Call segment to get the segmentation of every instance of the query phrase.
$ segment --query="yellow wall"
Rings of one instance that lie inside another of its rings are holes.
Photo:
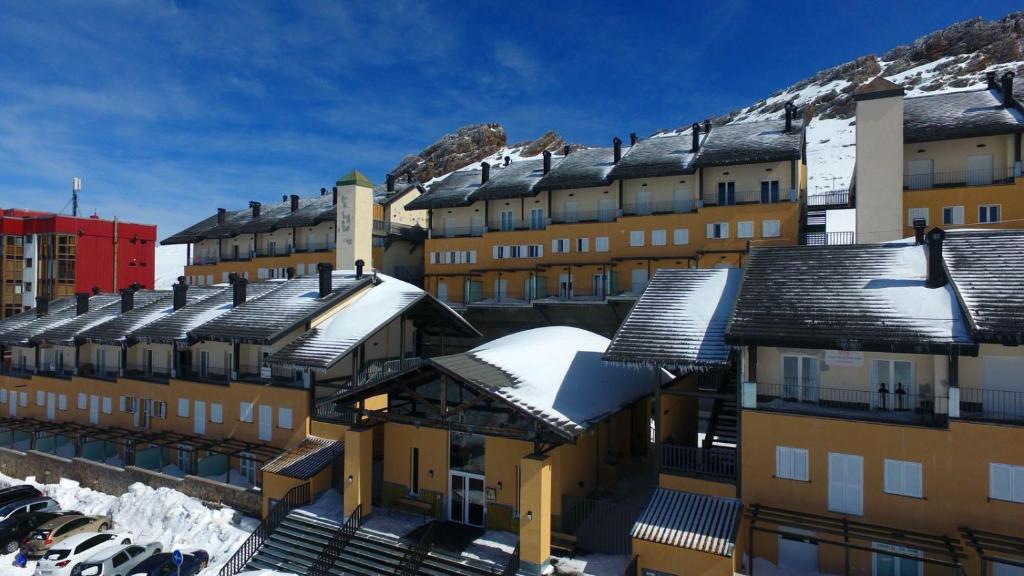
[[[729,576],[733,574],[731,558],[705,553],[684,548],[671,546],[641,540],[633,538],[633,553],[639,556],[638,567],[641,572],[646,569],[659,571],[663,573],[691,576]]]
[[[1014,184],[929,189],[921,190],[908,190],[903,193],[903,213],[901,217],[904,237],[911,237],[914,233],[909,217],[909,210],[913,208],[926,208],[928,212],[928,226],[939,226],[949,229],[957,226],[943,225],[943,207],[963,206],[964,212],[964,227],[977,227],[979,223],[978,207],[982,205],[1000,205],[1000,224],[993,225],[985,224],[984,228],[1020,228],[1024,219],[1024,178],[1018,178]]]

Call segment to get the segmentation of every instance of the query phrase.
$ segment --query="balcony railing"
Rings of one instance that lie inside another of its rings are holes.
[[[423,363],[423,359],[419,357],[411,356],[403,359],[381,359],[369,361],[359,374],[355,382],[355,386],[365,386],[417,367]]]
[[[266,246],[258,247],[255,252],[255,257],[270,257],[289,256],[294,252],[291,246],[284,245],[286,246],[273,246],[275,247]]]
[[[856,244],[856,233],[852,231],[844,231],[842,232],[806,232],[800,234],[800,244],[810,246],[843,245]]]
[[[985,186],[1011,184],[1015,182],[1016,169],[1012,167],[1007,168],[1000,167],[971,170],[946,171],[916,174],[904,174],[904,189],[909,190],[977,186]]]
[[[813,208],[841,207],[850,205],[850,194],[848,190],[836,190],[827,192],[820,192],[808,195],[806,199],[807,206]]]
[[[671,201],[627,203],[622,206],[623,215],[628,216],[666,214],[677,214],[694,212],[703,207],[704,202],[697,199],[681,199]]]
[[[109,380],[116,380],[118,376],[118,369],[115,365],[114,367],[107,366],[101,369],[97,368],[94,364],[88,363],[84,363],[79,365],[78,373],[79,375],[93,378]]]
[[[736,479],[737,457],[735,449],[719,447],[706,448],[668,444],[662,444],[661,451],[662,458],[661,467],[667,471],[729,479]]]
[[[220,260],[226,262],[247,261],[253,259],[253,253],[247,250],[242,252],[241,250],[236,254],[231,253],[225,254],[221,254]]]
[[[614,221],[619,212],[615,209],[607,208],[606,209],[575,211],[552,212],[550,221],[554,224],[566,224],[596,222],[609,222]]]
[[[320,241],[318,242],[311,242],[297,243],[293,248],[294,252],[300,253],[319,252],[325,252],[335,249],[335,241]]]
[[[476,226],[460,227],[445,227],[435,228],[431,233],[431,237],[436,238],[476,237],[482,236],[486,228],[481,225]]]
[[[974,388],[960,388],[959,415],[961,419],[1017,424],[1024,425],[1024,392],[1018,391],[994,390]]]
[[[530,230],[541,230],[545,229],[547,223],[545,219],[537,220],[493,220],[488,223],[487,232],[500,232]]]
[[[795,189],[774,192],[761,190],[738,190],[726,193],[706,192],[703,199],[704,206],[718,206],[752,204],[764,204],[786,202],[795,202],[797,198],[797,193]]]
[[[948,398],[897,390],[889,386],[885,392],[837,388],[824,388],[805,378],[801,383],[793,379],[784,384],[756,383],[756,400],[750,399],[745,388],[743,407],[748,408],[755,407],[760,410],[800,413],[828,417],[889,422],[903,424],[942,426],[947,422]]]
[[[188,265],[205,265],[216,264],[221,260],[215,255],[201,255],[203,256],[196,255],[198,256],[193,256],[191,260]]]

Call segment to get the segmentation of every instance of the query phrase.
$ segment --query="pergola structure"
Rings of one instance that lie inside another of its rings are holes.
[[[1012,536],[977,530],[967,527],[961,527],[960,530],[965,542],[975,549],[981,561],[980,572],[981,576],[989,575],[988,567],[990,563],[995,563],[1024,568],[1024,538],[1017,536]]]
[[[898,550],[885,550],[884,555],[950,568],[953,574],[967,576],[962,564],[966,556],[959,540],[945,536],[906,530],[851,520],[754,504],[747,509],[748,525],[748,557],[755,558],[755,531],[781,536],[793,536],[807,539],[816,544],[842,548],[844,552],[844,575],[851,575],[850,551],[878,553],[879,549],[872,546],[877,543],[895,546]],[[920,555],[909,554],[897,551],[904,548],[910,548],[919,551]],[[754,575],[754,565],[751,559],[750,574]],[[815,536],[806,536],[804,532],[812,532]]]

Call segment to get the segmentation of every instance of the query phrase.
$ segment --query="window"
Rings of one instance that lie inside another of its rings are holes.
[[[413,447],[410,452],[410,495],[416,495],[419,493],[419,448]]]
[[[718,223],[711,223],[707,224],[707,239],[727,239],[729,236],[728,223],[724,222],[720,222]]]
[[[278,427],[284,429],[292,429],[292,409],[288,408],[280,407],[278,413]]]
[[[567,253],[570,251],[569,244],[569,239],[554,239],[551,241],[552,249],[552,253]]]
[[[630,247],[640,247],[644,246],[644,231],[630,231]]]
[[[767,238],[780,237],[780,220],[764,220],[762,223],[762,237]]]
[[[192,455],[193,453],[191,448],[185,444],[179,444],[177,448],[178,466],[179,469],[186,474],[191,474]]]
[[[251,484],[255,484],[256,474],[256,461],[252,454],[247,452],[243,452],[239,454],[239,473]]]
[[[503,259],[508,257],[508,252],[506,246],[497,245],[492,247],[492,259]]]
[[[18,404],[22,407],[27,407],[28,403],[28,393],[23,391],[19,393],[19,395]]]
[[[913,227],[914,221],[918,219],[924,219],[926,226],[929,222],[929,212],[928,208],[910,208],[908,211],[908,215],[907,226]]]
[[[112,397],[102,397],[102,410],[103,414],[108,414],[106,415],[112,414]]]
[[[36,392],[36,398],[35,402],[36,406],[45,406],[45,392],[41,390]]]
[[[923,562],[902,556],[913,556],[921,557],[922,553],[918,550],[889,544],[875,542],[872,547],[877,550],[874,554],[874,576],[920,576],[923,572]],[[901,556],[894,556],[890,554],[900,554]]]
[[[999,222],[1000,205],[981,205],[979,208],[979,217],[978,219],[979,223],[992,223]]]
[[[780,198],[780,187],[779,180],[766,180],[761,182],[760,197],[762,203],[770,203],[779,202]]]
[[[1024,503],[1024,466],[995,463],[990,463],[990,499],[997,500]]]
[[[609,241],[608,237],[596,237],[595,240],[595,252],[609,252]]]
[[[513,513],[513,517],[518,518],[520,514],[521,500],[521,491],[522,473],[520,465],[515,465],[515,497]]]
[[[539,244],[528,245],[527,256],[530,258],[538,258],[543,257],[543,246]]]
[[[812,356],[782,355],[782,372],[783,394],[786,399],[808,402],[817,402],[819,395],[819,384],[818,380],[819,372],[818,358]]]
[[[87,395],[84,393],[79,393],[77,396],[77,408],[80,410],[85,410],[87,407]]]
[[[803,481],[809,481],[808,454],[807,449],[780,446],[776,446],[776,478]]]
[[[67,404],[68,406],[68,399],[66,394],[60,394],[58,397],[58,409],[62,411],[66,411],[68,409]]]
[[[500,231],[510,231],[514,230],[514,214],[512,210],[502,210],[500,213]]]
[[[189,407],[190,403],[187,398],[179,398],[178,401],[177,416],[183,418],[189,418]]]
[[[27,268],[32,268],[33,264],[33,258],[30,257],[25,259],[25,262],[24,267]]]
[[[735,205],[735,195],[736,189],[735,182],[718,182],[718,205]]]
[[[210,408],[210,421],[213,423],[223,423],[223,408],[222,404],[218,403],[211,403]]]
[[[863,515],[863,456],[837,453],[829,453],[828,470],[828,511],[856,515]]]
[[[754,225],[753,221],[741,221],[737,223],[737,238],[753,238],[754,234]]]
[[[577,238],[577,252],[589,252],[589,238]]]
[[[943,225],[960,225],[964,224],[964,207],[962,206],[943,207]]]
[[[884,464],[884,489],[886,493],[917,498],[923,498],[922,483],[922,464],[917,462],[885,459]]]
[[[875,408],[901,410],[914,406],[914,378],[913,363],[908,361],[886,360],[873,360],[871,367],[871,388],[873,392],[874,404]]]
[[[541,208],[532,208],[530,211],[530,219],[529,224],[531,229],[535,230],[544,228],[546,223],[544,216],[544,210]]]
[[[685,228],[673,229],[673,245],[685,245],[689,243],[689,230]]]
[[[513,258],[521,258],[523,253],[523,246],[517,245],[513,245],[509,247],[510,256]]]
[[[651,246],[662,246],[666,245],[667,241],[667,237],[666,230],[652,230],[651,235]]]

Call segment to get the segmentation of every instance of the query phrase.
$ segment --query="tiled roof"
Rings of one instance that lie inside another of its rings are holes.
[[[171,292],[165,292],[163,297],[158,298],[146,305],[141,305],[137,299],[133,309],[110,320],[81,332],[76,337],[77,342],[111,343],[125,341],[133,333],[152,323],[160,320],[174,313],[173,304],[173,298]],[[186,306],[219,293],[224,289],[209,287],[189,287],[186,298]]]
[[[471,204],[470,195],[481,185],[482,171],[478,169],[464,169],[452,173],[440,180],[433,182],[428,188],[427,193],[422,195],[408,203],[405,208],[411,210],[467,206]]]
[[[477,189],[470,198],[474,201],[535,196],[539,190],[534,187],[543,175],[543,160],[530,158],[512,162],[507,166],[501,166],[492,168],[489,180]],[[552,158],[553,165],[556,158]]]
[[[353,271],[332,273],[332,291],[324,298],[319,297],[319,275],[306,276],[276,283],[277,287],[192,329],[188,336],[202,340],[240,341],[249,343],[269,344],[305,322],[328,309],[353,291],[369,285],[373,277],[368,274],[357,280]]]
[[[772,248],[755,249],[747,261],[742,287],[727,332],[727,341],[734,344],[758,344],[840,350],[862,350],[937,353],[956,347],[974,347],[951,286],[928,288],[925,283],[927,276],[926,247],[899,242],[883,244]]]
[[[725,331],[737,297],[743,274],[741,269],[662,269],[656,273],[616,333],[604,356],[608,361],[692,368],[728,364],[731,349],[725,340]]]
[[[662,488],[656,488],[646,507],[632,528],[631,538],[677,547],[690,549],[726,557],[732,557],[743,504],[738,499],[700,494]]]
[[[535,190],[549,190],[575,188],[596,187],[606,185],[610,182],[609,174],[614,166],[613,147],[595,148],[580,149],[572,152],[551,168],[549,173],[541,178],[535,185]]]
[[[948,231],[943,247],[945,267],[963,306],[974,338],[981,342],[1000,342],[1010,344],[1024,344],[1024,230],[992,230],[988,231]]]
[[[1024,125],[1020,111],[1003,108],[999,91],[983,90],[945,93],[904,99],[904,141],[908,143],[1005,134],[1024,131]]]
[[[30,324],[38,319],[37,310],[33,308],[8,317],[0,321],[0,335],[10,332],[16,329]],[[56,314],[69,308],[74,309],[76,305],[76,296],[68,296],[56,300],[49,303],[48,308],[49,314]]]
[[[218,222],[217,214],[212,215],[191,226],[164,239],[161,244],[165,245],[197,242],[204,239],[228,238],[244,233],[268,232],[276,229],[306,226],[311,226],[326,221],[333,221],[336,217],[333,195],[329,190],[327,194],[300,198],[298,210],[292,212],[290,199],[279,202],[262,204],[259,217],[253,218],[251,208],[226,212],[224,222]]]
[[[91,297],[89,311],[38,334],[31,339],[34,344],[47,344],[70,343],[82,332],[115,319],[121,315],[121,295],[111,294]],[[135,293],[135,305],[143,307],[162,298],[167,297],[170,293],[166,291],[141,290]]]
[[[610,178],[639,178],[678,175],[693,173],[694,169],[693,163],[694,155],[692,151],[692,135],[689,131],[665,136],[658,136],[639,141],[636,145],[632,146],[610,173]]]
[[[311,227],[323,222],[336,220],[336,207],[333,203],[333,195],[329,190],[327,194],[308,198],[300,198],[299,209],[284,216],[276,223],[279,228],[302,227]]]
[[[230,286],[212,288],[220,290],[209,297],[188,304],[184,307],[131,333],[128,337],[134,341],[171,343],[187,340],[189,331],[232,310],[233,292]],[[281,286],[281,282],[250,283],[247,287],[247,299],[251,300]]]
[[[344,454],[344,442],[326,439],[314,436],[307,436],[300,444],[270,461],[262,467],[262,471],[307,481]]]
[[[67,323],[76,321],[80,316],[76,315],[76,309],[75,297],[71,297],[71,306],[62,306],[56,310],[51,307],[46,315],[10,328],[4,325],[0,325],[0,344],[24,345],[41,334],[54,330]],[[90,311],[100,310],[113,304],[119,304],[120,296],[112,294],[100,294],[89,298]],[[55,331],[53,336],[58,336]]]
[[[704,138],[697,156],[693,161],[695,166],[715,166],[784,161],[800,159],[803,142],[803,121],[796,117],[789,132],[785,132],[785,121],[781,119],[753,122],[746,122],[714,126]]]

